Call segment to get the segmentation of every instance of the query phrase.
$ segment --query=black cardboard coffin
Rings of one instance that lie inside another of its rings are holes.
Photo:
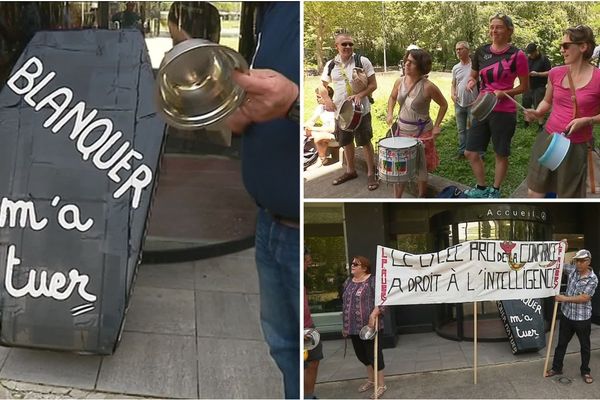
[[[111,354],[118,342],[133,281],[140,258],[147,220],[157,176],[165,130],[156,113],[154,102],[154,78],[143,36],[137,31],[82,30],[38,32],[22,54],[0,95],[0,249],[1,315],[0,340],[3,345],[65,350],[86,353]]]

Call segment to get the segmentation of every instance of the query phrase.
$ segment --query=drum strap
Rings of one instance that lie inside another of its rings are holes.
[[[351,96],[353,93],[352,87],[350,83],[350,81],[346,73],[344,64],[341,61],[338,65],[338,66],[343,77],[344,77],[347,94],[349,96]]]
[[[399,119],[400,122],[405,124],[417,126],[419,130],[417,136],[418,137],[422,134],[424,130],[427,125],[431,120],[430,118],[425,119],[427,120],[417,119],[419,120],[415,122],[413,121],[407,121],[400,118]]]
[[[579,114],[578,109],[578,107],[576,97],[576,93],[575,89],[574,84],[570,70],[569,68],[567,71],[567,76],[569,84],[571,95],[571,100],[573,104],[573,119],[577,118]]]

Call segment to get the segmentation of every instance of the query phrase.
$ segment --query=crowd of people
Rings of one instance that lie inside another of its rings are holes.
[[[489,19],[489,35],[491,42],[472,51],[467,41],[456,42],[456,54],[459,61],[453,68],[450,98],[454,105],[457,129],[457,157],[468,159],[476,185],[463,193],[468,198],[500,198],[502,185],[508,173],[512,139],[517,127],[517,107],[523,108],[525,125],[537,124],[539,132],[533,147],[527,174],[528,196],[586,197],[586,181],[588,174],[588,150],[593,147],[592,127],[600,122],[600,70],[591,62],[597,47],[592,29],[582,25],[566,29],[561,39],[560,50],[565,65],[553,67],[537,43],[531,43],[523,50],[511,43],[515,27],[510,17],[504,14],[496,14]],[[345,171],[331,183],[339,185],[359,177],[355,165],[355,146],[362,146],[367,167],[367,183],[369,191],[379,188],[379,179],[394,184],[394,197],[402,197],[407,180],[390,179],[380,160],[378,169],[373,142],[371,94],[378,88],[374,68],[369,58],[354,53],[353,37],[346,32],[335,35],[336,57],[325,64],[317,92],[320,112],[335,116],[333,126],[323,118],[323,129],[315,128],[318,118],[313,118],[305,124],[306,137],[318,131],[328,133],[315,136],[322,165],[330,164],[327,153],[328,143],[335,141],[344,149]],[[404,56],[402,73],[391,89],[385,117],[389,128],[387,136],[407,137],[414,141],[418,151],[414,164],[396,163],[402,174],[407,169],[415,168],[408,180],[418,181],[418,197],[426,197],[427,175],[438,167],[440,159],[435,145],[448,104],[444,94],[428,77],[433,60],[427,50],[411,47]],[[563,135],[571,142],[568,152],[558,167],[554,169],[537,161],[548,147],[549,139],[555,132]],[[491,140],[495,161],[493,181],[486,183],[484,155]],[[477,116],[472,110],[488,101],[495,104],[489,113]],[[353,124],[348,125],[344,115],[340,117],[342,106],[353,109]],[[434,119],[430,115],[431,100],[440,107]],[[355,85],[358,77],[366,76],[366,85]],[[518,104],[514,98],[522,94],[522,103]],[[398,115],[393,114],[398,103]],[[333,86],[333,95],[328,91]]]
[[[369,259],[363,256],[354,256],[350,265],[350,276],[344,281],[342,299],[342,336],[351,340],[356,357],[366,368],[367,379],[356,388],[359,393],[372,391],[371,399],[379,399],[387,390],[384,374],[385,365],[381,342],[377,342],[377,357],[375,357],[375,345],[372,337],[366,337],[360,333],[367,327],[379,332],[385,329],[382,316],[386,307],[375,305],[376,278]],[[563,363],[568,345],[574,334],[579,338],[581,358],[580,373],[584,383],[590,384],[594,382],[589,365],[591,348],[590,342],[592,310],[592,298],[598,285],[598,279],[591,266],[591,252],[581,248],[572,258],[572,264],[564,264],[563,273],[567,279],[567,285],[565,293],[557,295],[553,299],[561,305],[559,317],[560,321],[558,341],[555,350],[551,369],[545,372],[546,378],[563,374]],[[304,399],[315,399],[315,385],[320,360],[324,357],[321,342],[317,347],[305,353],[304,374]],[[310,312],[306,287],[304,293],[304,329],[315,327]],[[304,248],[304,271],[313,263],[309,249]],[[568,241],[564,238],[565,250],[568,250]]]

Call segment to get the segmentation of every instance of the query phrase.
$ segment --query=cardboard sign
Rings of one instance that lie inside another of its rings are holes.
[[[437,303],[457,303],[481,301],[552,297],[559,293],[565,250],[563,242],[519,242],[479,240],[465,242],[434,253],[416,255],[393,249],[378,246],[377,266],[376,305],[430,304]]]
[[[521,300],[514,300],[498,301],[497,304],[511,347],[513,354],[528,352],[533,351],[537,351],[545,347],[546,343],[545,332],[545,324],[543,316],[543,308],[541,299],[525,299]]]
[[[1,344],[108,354],[113,351],[120,333],[130,291],[139,260],[164,137],[164,124],[157,116],[154,103],[154,79],[143,36],[137,31],[70,31],[38,32],[21,55],[0,95],[0,273],[2,306],[0,337]]]

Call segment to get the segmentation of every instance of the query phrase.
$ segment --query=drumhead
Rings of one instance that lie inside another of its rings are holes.
[[[342,129],[348,129],[354,117],[355,107],[353,100],[348,99],[343,102],[339,112],[339,120],[340,124],[339,124]]]
[[[379,145],[386,148],[396,149],[405,148],[409,148],[414,146],[418,143],[417,139],[406,137],[392,137],[388,138],[385,138],[379,141]]]

